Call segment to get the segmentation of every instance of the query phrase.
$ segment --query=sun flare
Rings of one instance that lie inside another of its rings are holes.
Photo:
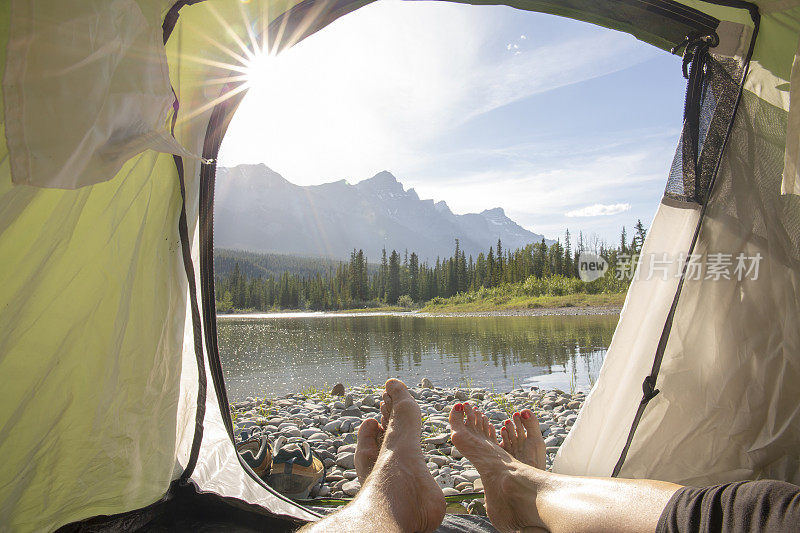
[[[276,55],[260,51],[256,51],[245,63],[246,71],[246,83],[249,88],[259,88],[266,87],[274,76],[277,64],[277,57]]]

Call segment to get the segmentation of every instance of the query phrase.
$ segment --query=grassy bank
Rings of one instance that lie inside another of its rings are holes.
[[[434,298],[428,302],[422,310],[428,312],[470,312],[559,308],[621,307],[624,302],[627,287],[621,284],[617,284],[613,278],[602,278],[588,284],[578,279],[553,276],[544,279],[530,278],[522,283],[505,284],[491,288],[481,288],[477,290],[459,294],[448,298]]]
[[[427,303],[422,312],[451,313],[466,313],[492,311],[567,308],[617,308],[623,305],[625,297],[625,293],[599,294],[590,294],[581,293],[555,296],[512,296],[505,298],[486,298],[468,299],[458,296]]]

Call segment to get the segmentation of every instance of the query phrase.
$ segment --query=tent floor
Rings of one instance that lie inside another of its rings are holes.
[[[222,497],[215,494],[198,492],[193,484],[181,486],[174,482],[164,499],[144,508],[112,516],[99,516],[66,525],[58,529],[58,533],[135,532],[233,532],[237,533],[294,531],[303,523],[271,515],[262,507],[231,498]],[[442,525],[436,530],[440,533],[496,532],[486,517],[467,515],[447,515]]]
[[[272,515],[262,508],[236,499],[222,497],[215,494],[198,492],[193,484],[181,486],[174,482],[165,498],[144,508],[112,516],[99,516],[66,525],[58,529],[58,533],[119,531],[132,532],[146,531],[183,532],[239,532],[243,533],[268,531],[273,532],[292,531],[298,528],[303,522],[290,520]]]

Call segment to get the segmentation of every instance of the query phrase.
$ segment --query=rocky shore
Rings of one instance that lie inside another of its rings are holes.
[[[354,456],[357,430],[365,418],[380,418],[379,407],[382,387],[362,386],[347,389],[339,384],[329,392],[314,390],[272,398],[247,398],[231,406],[237,440],[265,432],[272,441],[282,435],[291,440],[305,440],[324,462],[326,469],[326,481],[313,497],[349,498],[355,495],[360,487],[354,467]],[[584,392],[568,393],[559,390],[517,389],[504,393],[476,388],[438,388],[425,378],[419,386],[409,389],[420,405],[423,419],[422,446],[430,471],[446,495],[468,494],[483,491],[479,474],[449,441],[448,413],[454,402],[469,401],[488,416],[499,433],[502,422],[514,413],[526,408],[532,409],[539,419],[547,447],[547,465],[549,469],[554,456],[576,419],[585,398]]]

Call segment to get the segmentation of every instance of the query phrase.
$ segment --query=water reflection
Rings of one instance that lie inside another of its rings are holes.
[[[327,387],[337,382],[353,385],[366,382],[380,383],[390,376],[413,382],[428,376],[436,385],[451,386],[463,384],[505,390],[521,385],[539,385],[564,389],[588,390],[597,376],[618,319],[616,315],[604,316],[472,317],[366,316],[329,315],[248,318],[238,317],[221,317],[218,325],[220,350],[229,396],[233,399],[259,395],[295,392],[312,387]]]

